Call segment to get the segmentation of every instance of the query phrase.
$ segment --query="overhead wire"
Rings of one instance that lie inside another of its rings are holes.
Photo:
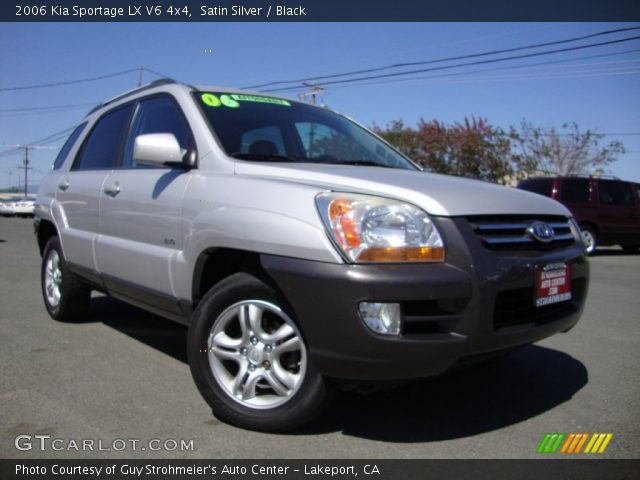
[[[56,141],[62,138],[66,138],[71,131],[77,127],[75,125],[54,133],[47,136],[24,144],[25,145],[31,145],[40,144],[44,142],[51,142]],[[0,158],[9,157],[21,152],[21,148],[14,148],[0,152]]]
[[[119,76],[138,71],[138,69],[130,69],[123,71],[97,76],[71,80],[24,86],[0,87],[0,92],[7,91],[11,91],[35,89],[46,88],[67,85],[90,82]]]
[[[290,84],[322,80],[382,71],[391,69],[438,63],[475,58],[531,49],[574,42],[611,34],[636,30],[640,30],[640,26],[622,28],[603,31],[571,38],[509,48],[449,57],[418,61],[397,63],[384,66],[339,73],[302,78],[294,80],[282,80],[244,87],[242,88],[255,89],[283,84]]]
[[[571,58],[567,58],[559,60],[553,60],[542,62],[528,63],[524,65],[512,65],[472,70],[467,70],[459,72],[453,72],[405,78],[398,78],[359,83],[355,84],[339,85],[332,86],[332,89],[348,88],[369,86],[382,85],[388,85],[394,83],[405,83],[422,84],[431,82],[424,82],[421,80],[437,80],[443,78],[453,78],[471,75],[469,74],[496,72],[508,70],[515,70],[532,68],[541,66],[571,63],[582,60],[590,60],[596,58],[602,58],[640,52],[640,49],[633,49],[617,52]],[[640,60],[630,60],[630,62],[640,61]]]
[[[503,72],[503,76],[498,76],[490,77],[488,74],[500,71],[496,69],[476,70],[468,72],[463,72],[395,79],[366,82],[356,84],[338,85],[334,86],[333,89],[386,85],[398,83],[418,85],[438,83],[439,80],[447,79],[447,84],[460,83],[478,83],[491,78],[495,80],[511,81],[512,80],[547,80],[569,78],[584,78],[592,76],[614,76],[639,73],[637,70],[640,66],[622,66],[614,68],[604,68],[588,70],[579,70],[579,69],[551,72],[552,71],[529,72],[515,72],[510,76],[505,75],[508,72]],[[470,77],[471,74],[480,74],[476,77]],[[588,64],[578,66],[581,67],[588,67]]]
[[[12,108],[6,109],[0,109],[0,114],[7,113],[35,112],[49,110],[55,110],[77,108],[92,105],[94,105],[99,102],[95,102],[79,103],[74,104],[52,105],[33,107]]]
[[[525,54],[476,61],[414,70],[361,77],[339,80],[335,80],[328,82],[323,82],[321,86],[339,85],[364,81],[383,78],[391,78],[429,72],[447,70],[469,66],[490,64],[513,60],[535,57],[599,47],[603,46],[623,43],[640,39],[640,35],[598,43],[585,45]],[[262,90],[265,92],[279,92],[297,90],[307,88],[303,85],[289,87],[284,87]]]

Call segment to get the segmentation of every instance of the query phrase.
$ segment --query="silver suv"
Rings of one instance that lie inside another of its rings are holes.
[[[217,417],[239,426],[264,431],[291,430],[310,420],[326,405],[337,384],[411,379],[438,374],[471,357],[503,351],[571,329],[580,317],[587,293],[588,268],[578,227],[565,207],[546,197],[482,182],[426,173],[384,141],[350,119],[329,110],[281,98],[216,87],[193,87],[164,79],[109,100],[89,113],[68,139],[38,192],[35,225],[42,260],[42,285],[45,307],[54,320],[73,321],[86,315],[91,290],[96,290],[189,326],[188,357],[195,383]]]

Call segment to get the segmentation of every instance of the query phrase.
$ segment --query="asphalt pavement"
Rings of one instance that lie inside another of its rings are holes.
[[[591,283],[585,314],[574,330],[545,340],[503,358],[440,377],[381,392],[344,394],[318,419],[301,432],[285,435],[256,433],[229,426],[215,419],[193,384],[186,359],[186,328],[99,294],[94,294],[89,317],[85,323],[67,324],[50,319],[43,306],[40,289],[40,260],[30,219],[0,218],[0,458],[277,458],[379,459],[386,458],[537,458],[536,448],[547,432],[614,433],[601,458],[640,458],[640,255],[629,255],[616,248],[602,250],[591,261]]]

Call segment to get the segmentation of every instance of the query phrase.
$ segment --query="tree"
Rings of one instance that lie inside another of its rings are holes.
[[[403,120],[396,120],[388,124],[385,130],[375,125],[372,128],[373,131],[410,158],[416,160],[421,151],[416,130],[405,126]]]
[[[448,125],[436,120],[426,121],[421,118],[416,130],[405,127],[402,121],[393,122],[384,130],[374,127],[377,133],[427,169],[434,172],[462,176],[468,176],[490,181],[504,183],[506,179],[513,171],[512,167],[513,159],[510,136],[500,129],[491,126],[485,118],[465,118],[464,122]]]
[[[535,127],[529,122],[522,120],[519,130],[512,128],[511,134],[514,142],[520,148],[516,158],[517,170],[528,173],[535,172],[551,173],[560,175],[583,174],[598,174],[605,173],[606,167],[616,160],[616,155],[626,152],[623,145],[620,141],[612,141],[601,148],[600,143],[604,136],[588,129],[582,133],[577,124],[563,124],[560,131],[554,127],[548,128]]]

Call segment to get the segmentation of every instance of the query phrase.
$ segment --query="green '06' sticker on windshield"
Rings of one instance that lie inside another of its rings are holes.
[[[220,100],[223,105],[230,108],[238,108],[240,105],[236,100],[231,97],[233,96],[225,95],[221,95]]]
[[[286,100],[278,98],[239,94],[223,94],[219,96],[212,93],[205,93],[201,95],[201,99],[204,104],[211,107],[216,107],[225,106],[229,108],[237,108],[240,106],[240,102],[247,102],[264,103],[285,106],[291,106],[290,102]]]

